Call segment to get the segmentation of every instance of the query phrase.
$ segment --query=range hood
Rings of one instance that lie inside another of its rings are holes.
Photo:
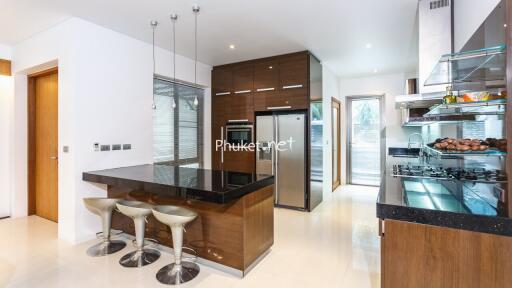
[[[454,86],[472,82],[484,83],[489,83],[489,86],[495,87],[504,85],[506,74],[506,45],[500,45],[500,46],[443,55],[425,82],[425,86],[441,85],[442,84]],[[457,91],[462,89],[453,89]]]

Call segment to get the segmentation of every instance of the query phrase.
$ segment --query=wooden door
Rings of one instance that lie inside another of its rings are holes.
[[[331,140],[332,146],[332,177],[333,183],[332,192],[339,186],[341,182],[340,177],[341,179],[341,134],[340,136],[341,131],[340,127],[341,123],[341,117],[340,109],[341,105],[339,101],[332,97],[332,142]]]
[[[28,165],[32,167],[33,174],[28,176],[33,178],[33,197],[29,198],[34,208],[32,212],[39,216],[55,222],[58,221],[58,114],[58,74],[56,70],[29,79],[29,122],[31,134],[29,141],[29,148],[33,153],[33,157],[28,157],[34,161]]]

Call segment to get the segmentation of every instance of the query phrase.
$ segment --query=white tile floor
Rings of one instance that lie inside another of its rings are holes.
[[[343,186],[332,194],[332,199],[326,199],[312,214],[281,209],[275,210],[275,243],[270,253],[243,279],[203,266],[199,277],[181,287],[316,287],[380,287],[380,255],[377,220],[375,214],[375,204],[378,188],[358,186]],[[155,263],[140,269],[129,269],[121,267],[118,263],[119,258],[133,247],[128,247],[114,255],[98,258],[87,257],[85,251],[93,242],[89,242],[74,246],[56,239],[57,224],[33,216],[24,218],[0,220],[0,287],[169,287],[158,283],[155,277],[156,272],[170,261],[170,254],[165,254]]]

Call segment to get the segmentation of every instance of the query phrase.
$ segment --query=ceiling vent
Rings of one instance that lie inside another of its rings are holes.
[[[450,4],[450,0],[435,0],[430,2],[430,10],[446,7],[448,7]]]

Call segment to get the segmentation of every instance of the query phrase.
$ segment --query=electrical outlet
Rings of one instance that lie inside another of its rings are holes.
[[[63,146],[63,151],[64,153],[68,153],[69,151],[69,146]]]
[[[93,146],[93,151],[96,152],[100,151],[100,144],[98,143],[94,143]]]
[[[123,144],[122,146],[123,150],[130,150],[131,148],[131,144]]]
[[[110,145],[101,145],[101,151],[110,151]]]
[[[115,150],[121,150],[121,144],[113,144],[112,147],[113,152]]]

